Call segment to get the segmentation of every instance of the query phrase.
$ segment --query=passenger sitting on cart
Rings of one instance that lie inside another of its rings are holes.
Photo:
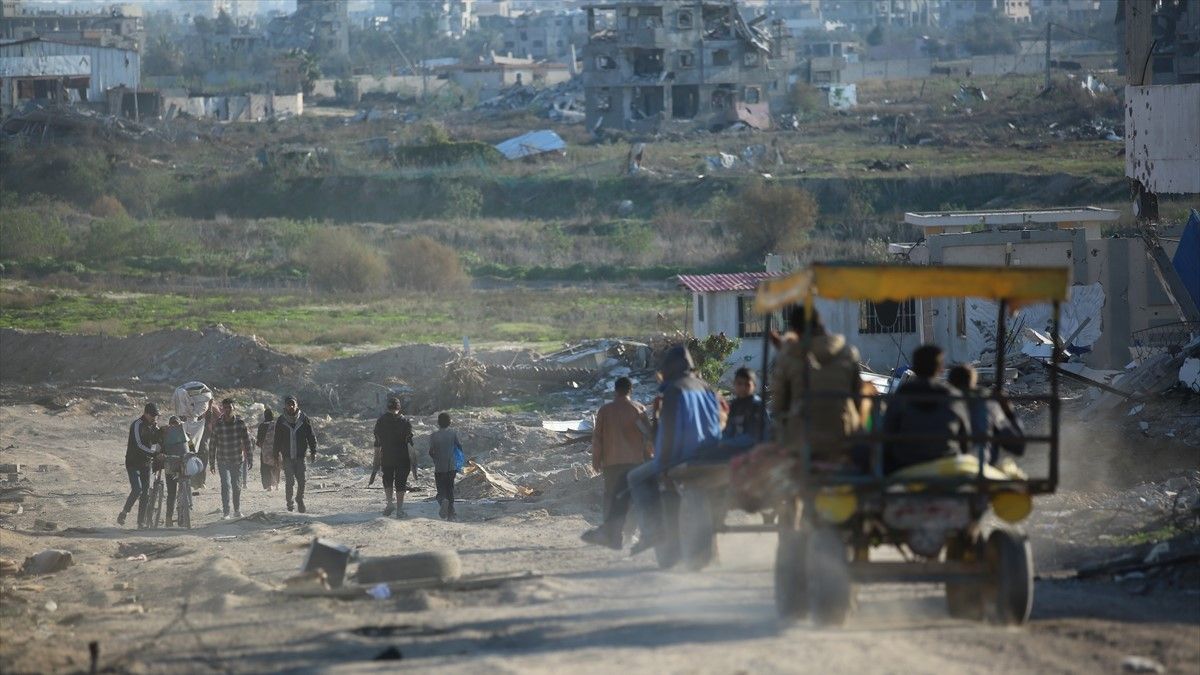
[[[181,422],[177,416],[171,416],[167,426],[163,431],[163,449],[165,456],[165,466],[167,494],[167,509],[166,526],[171,527],[174,523],[174,514],[177,498],[179,482],[188,480],[183,476],[183,460],[189,450],[190,440]],[[184,490],[191,487],[185,483]]]
[[[655,436],[655,458],[629,471],[628,482],[633,503],[638,512],[641,533],[630,553],[634,555],[655,546],[662,537],[663,518],[659,480],[672,466],[697,458],[698,449],[704,444],[718,439],[720,435],[721,400],[704,379],[694,376],[694,363],[685,346],[677,345],[667,350],[660,368],[663,383],[660,389],[661,399]]]
[[[890,473],[906,467],[968,452],[970,427],[968,410],[961,400],[956,400],[958,391],[937,379],[943,370],[943,351],[937,345],[923,345],[914,350],[912,362],[914,377],[903,383],[888,401],[882,424],[882,432],[888,438],[884,443],[884,472]],[[908,435],[913,439],[896,438]]]
[[[749,450],[762,441],[763,432],[769,420],[763,421],[767,415],[765,403],[756,393],[757,385],[754,371],[742,366],[735,373],[733,381],[734,400],[729,404],[726,424],[719,439],[703,444],[697,451],[698,458],[702,460],[717,461],[726,461]]]
[[[770,414],[776,424],[776,436],[780,443],[796,452],[802,445],[807,427],[814,461],[827,464],[846,465],[850,464],[852,436],[860,431],[862,424],[862,391],[861,368],[858,351],[840,334],[827,332],[815,307],[807,317],[804,306],[796,305],[789,314],[789,328],[795,337],[784,336],[774,371]],[[805,400],[806,377],[808,390],[814,395]],[[811,325],[812,334],[807,341],[803,337]]]
[[[985,398],[986,393],[977,389],[978,374],[970,364],[959,364],[948,370],[947,381],[965,395],[972,396],[966,401],[972,438],[971,449],[980,458],[986,457],[988,464],[998,465],[1001,448],[1016,456],[1024,455],[1025,446],[1024,433],[1021,423],[1006,398],[994,399]],[[992,436],[992,441],[977,440],[981,436]]]

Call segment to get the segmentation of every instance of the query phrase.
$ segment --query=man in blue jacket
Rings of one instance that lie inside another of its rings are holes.
[[[662,377],[655,442],[655,457],[629,472],[628,481],[632,500],[639,513],[641,536],[630,552],[635,555],[656,545],[662,537],[663,517],[659,484],[662,477],[670,467],[695,458],[702,444],[716,441],[720,436],[720,403],[716,394],[704,380],[694,375],[694,363],[685,346],[679,345],[668,349],[659,371]]]

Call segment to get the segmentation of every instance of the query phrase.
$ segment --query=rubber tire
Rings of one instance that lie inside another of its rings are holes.
[[[685,567],[690,570],[699,571],[716,560],[716,541],[715,512],[721,496],[710,490],[694,489],[684,489],[680,495],[678,522],[679,530],[680,553]]]
[[[979,581],[974,582],[946,582],[945,587],[946,602],[949,615],[954,618],[976,621],[982,620],[984,613],[984,587]],[[949,561],[958,561],[975,559],[978,554],[979,548],[977,541],[969,541],[960,536],[948,541],[945,558]]]
[[[177,482],[177,500],[176,504],[177,518],[177,523],[180,528],[191,529],[190,513],[191,503],[191,491],[190,480],[186,477],[181,477]]]
[[[155,529],[161,528],[162,522],[162,513],[165,494],[164,483],[161,478],[157,478],[154,483],[150,495],[150,512],[148,515],[151,521],[150,525]]]
[[[820,626],[839,626],[845,623],[853,605],[853,590],[848,563],[846,544],[837,530],[830,528],[819,528],[808,536],[806,560],[806,580],[810,611],[814,623]]]
[[[457,552],[452,550],[427,552],[403,555],[368,558],[361,561],[357,571],[357,582],[361,584],[373,584],[394,581],[401,581],[423,579],[457,579],[461,574],[461,562]]]
[[[654,549],[657,565],[662,569],[669,569],[673,567],[679,562],[681,555],[679,524],[680,500],[679,495],[672,489],[661,492],[662,523],[660,524],[662,537],[660,542]]]
[[[988,535],[984,551],[989,570],[989,579],[986,596],[991,621],[1003,625],[1021,625],[1028,621],[1032,609],[1034,590],[1034,569],[1031,546],[1024,535],[1008,529],[995,529]]]
[[[803,531],[787,528],[779,531],[774,570],[774,597],[777,614],[781,619],[796,620],[805,618],[808,614],[807,579],[807,537]]]

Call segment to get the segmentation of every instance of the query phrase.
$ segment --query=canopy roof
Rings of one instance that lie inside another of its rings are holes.
[[[1067,299],[1070,283],[1070,270],[1065,267],[904,266],[887,265],[814,264],[808,268],[777,279],[769,279],[759,285],[755,310],[763,314],[806,300],[810,296],[841,300],[900,301],[912,298],[952,297],[960,298],[971,297],[1008,301],[1015,306],[1042,302],[1063,301]]]

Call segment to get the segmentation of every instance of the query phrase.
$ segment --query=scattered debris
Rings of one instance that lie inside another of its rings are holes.
[[[382,582],[434,579],[442,581],[456,579],[461,575],[461,562],[457,552],[451,550],[415,553],[411,554],[371,558],[360,561],[356,575],[357,582],[362,585],[376,585]]]
[[[323,538],[314,538],[302,569],[306,573],[310,574],[319,572],[320,583],[324,584],[326,588],[337,588],[342,586],[347,566],[352,554],[352,549],[344,545]],[[303,580],[296,582],[303,585]],[[293,581],[299,577],[292,577]]]
[[[1125,672],[1140,673],[1165,673],[1166,669],[1162,664],[1155,660],[1147,657],[1131,655],[1122,659],[1122,668]]]
[[[54,549],[48,549],[26,558],[22,567],[22,574],[30,576],[50,574],[65,570],[74,564],[73,556],[70,551]]]
[[[20,570],[18,563],[14,560],[6,558],[0,558],[0,577],[7,576],[15,576]]]
[[[323,568],[318,568],[313,570],[300,573],[284,580],[285,592],[302,594],[312,592],[327,591],[331,590],[328,581],[328,576]]]
[[[498,472],[487,469],[473,460],[469,460],[461,478],[457,482],[455,488],[456,498],[465,499],[526,498],[536,496],[537,492],[531,488],[523,486],[519,486]]]

